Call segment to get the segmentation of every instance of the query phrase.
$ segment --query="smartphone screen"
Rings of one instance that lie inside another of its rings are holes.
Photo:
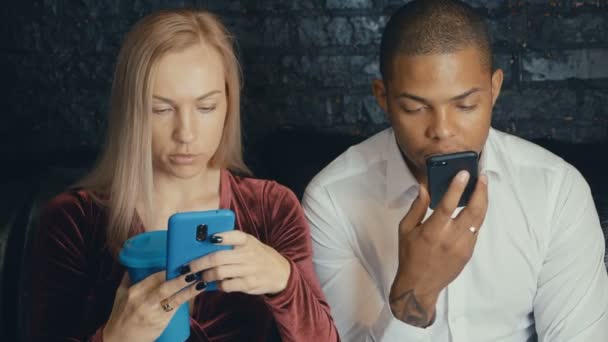
[[[430,209],[435,209],[447,191],[454,177],[460,171],[465,170],[469,172],[470,176],[468,183],[459,202],[458,207],[466,206],[473,191],[478,177],[478,156],[476,152],[471,151],[460,152],[433,156],[428,158],[426,162],[429,191],[431,200],[430,205]]]

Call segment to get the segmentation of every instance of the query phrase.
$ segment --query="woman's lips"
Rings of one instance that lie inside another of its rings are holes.
[[[197,155],[191,154],[171,154],[173,155],[169,155],[169,158],[172,163],[180,165],[189,165],[193,163],[194,163],[195,159],[196,159]]]

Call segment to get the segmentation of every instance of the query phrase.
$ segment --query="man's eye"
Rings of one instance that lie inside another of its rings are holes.
[[[403,110],[407,113],[417,113],[422,111],[425,107],[420,107],[413,109],[405,107],[402,107]]]
[[[477,105],[466,106],[464,105],[459,105],[458,108],[464,111],[472,111],[476,109],[477,107]]]

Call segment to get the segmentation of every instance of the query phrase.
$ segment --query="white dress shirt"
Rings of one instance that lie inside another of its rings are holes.
[[[538,146],[514,136],[491,129],[480,160],[480,170],[489,177],[489,207],[471,259],[457,278],[441,292],[436,308],[436,321],[427,328],[414,327],[394,318],[387,298],[398,266],[398,225],[417,195],[419,184],[404,162],[397,145],[393,130],[389,128],[346,151],[314,178],[304,193],[303,204],[311,229],[314,252],[313,261],[338,329],[344,341],[454,341],[458,342],[497,341],[608,342],[608,277],[603,259],[605,242],[588,184],[577,170],[560,158]]]

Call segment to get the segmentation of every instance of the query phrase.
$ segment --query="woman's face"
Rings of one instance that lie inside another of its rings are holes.
[[[221,139],[227,111],[227,98],[223,63],[220,55],[215,49],[205,44],[198,44],[182,51],[169,53],[160,59],[156,75],[152,82],[153,93],[151,118],[153,167],[155,174],[177,178],[188,179],[201,174],[216,151]]]

